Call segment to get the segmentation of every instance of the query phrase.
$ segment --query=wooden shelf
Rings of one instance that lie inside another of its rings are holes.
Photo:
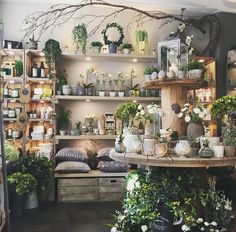
[[[4,96],[4,100],[14,102],[19,102],[20,100],[20,98],[5,98]]]
[[[30,119],[27,121],[32,122],[50,122],[50,119],[42,119],[38,118],[36,119]]]
[[[57,135],[55,137],[56,140],[91,140],[89,139],[94,140],[113,140],[119,135],[87,135],[71,136],[67,135],[63,136]]]
[[[92,101],[92,100],[97,101],[161,101],[161,98],[159,97],[112,97],[104,96],[106,97],[92,96],[71,96],[73,95],[66,96],[62,95],[58,95],[57,94],[56,99],[61,100],[71,100]]]
[[[14,118],[3,118],[3,121],[10,122],[14,122],[18,119]]]
[[[152,55],[147,55],[123,54],[117,53],[113,54],[105,53],[97,53],[99,54],[93,53],[87,53],[86,56],[82,54],[75,54],[75,52],[65,52],[61,54],[64,59],[73,60],[88,61],[92,60],[99,61],[117,62],[121,62],[140,63],[157,63],[157,57]]]
[[[110,157],[115,160],[123,162],[125,161],[129,163],[134,164],[149,166],[167,167],[190,168],[200,168],[215,167],[219,167],[232,166],[236,164],[236,157],[211,158],[204,158],[192,157],[188,158],[182,157],[171,156],[161,158],[157,158],[153,156],[147,156],[135,153],[116,153],[113,149],[110,153]]]
[[[46,78],[37,78],[27,77],[27,81],[32,83],[45,84],[53,84],[53,83],[52,79]]]
[[[22,83],[23,81],[23,77],[4,77],[4,82],[11,82]]]
[[[186,88],[187,89],[194,89],[205,88],[208,86],[208,82],[204,81],[199,81],[188,79],[175,79],[169,80],[167,79],[163,81],[158,80],[154,80],[147,82],[143,85],[143,88],[153,90],[160,89],[164,87],[171,86],[181,86]]]
[[[54,100],[52,99],[31,99],[33,98],[29,99],[34,102],[41,102],[39,103],[47,102],[51,102]]]

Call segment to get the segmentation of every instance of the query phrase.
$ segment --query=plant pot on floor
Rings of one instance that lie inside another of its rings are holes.
[[[117,53],[117,44],[115,43],[111,43],[108,45],[109,53]]]
[[[236,156],[235,155],[235,146],[228,146],[226,145],[224,146],[225,156],[230,157]]]
[[[33,192],[29,193],[28,192],[25,196],[24,205],[24,209],[34,209],[38,207],[39,206],[37,194],[35,189]]]

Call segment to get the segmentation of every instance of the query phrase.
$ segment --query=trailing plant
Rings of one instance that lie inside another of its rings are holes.
[[[112,43],[114,43],[118,46],[120,46],[121,45],[123,40],[125,36],[124,37],[123,26],[122,28],[119,24],[115,23],[108,23],[105,28],[101,33],[103,35],[103,39],[105,44],[108,45]],[[110,29],[111,28],[116,28],[120,34],[120,38],[119,36],[118,40],[113,40],[115,41],[109,40],[108,29]]]
[[[20,153],[16,146],[13,144],[5,140],[4,145],[6,160],[10,162],[15,161],[19,159],[19,155]]]
[[[116,116],[117,118],[122,120],[123,124],[124,122],[126,126],[132,126],[133,124],[134,119],[136,115],[138,109],[138,105],[139,104],[135,103],[127,102],[129,103],[124,103],[119,106],[116,111]]]
[[[60,48],[60,43],[57,41],[53,39],[49,39],[45,44],[45,49],[44,47],[43,51],[45,54],[46,63],[48,67],[48,75],[49,79],[53,78],[52,69],[53,64],[55,64],[56,71],[60,64],[61,60],[61,54],[62,52]]]
[[[56,78],[57,88],[58,90],[62,90],[62,86],[67,84],[68,83],[67,78],[68,76],[65,69],[63,70],[58,70],[56,74],[57,80]]]
[[[82,49],[82,53],[85,54],[86,54],[86,48],[88,35],[87,32],[86,25],[82,23],[83,24],[79,24],[73,28],[72,35],[72,37],[74,41],[76,44],[77,51],[79,48],[80,45]]]
[[[193,61],[189,62],[187,66],[188,70],[200,69],[204,70],[204,63],[202,62],[197,61],[199,60],[191,60]]]
[[[147,49],[148,45],[148,34],[146,30],[142,29],[139,30],[138,29],[135,33],[136,43],[136,49],[138,53],[139,51],[140,53],[141,49],[145,48],[143,49]]]
[[[133,48],[132,44],[128,43],[126,43],[122,44],[122,47],[120,48],[125,49],[131,49],[129,50],[133,49]]]
[[[14,173],[9,176],[8,176],[7,180],[10,187],[10,188],[14,190],[18,196],[21,196],[25,194],[30,193],[36,189],[37,184],[36,180],[32,174],[26,173],[17,172],[15,173]]]
[[[16,74],[18,77],[22,76],[23,72],[23,62],[20,60],[15,60],[15,66]]]
[[[91,43],[91,46],[94,47],[100,47],[100,48],[104,45],[102,43],[98,41],[95,41]]]
[[[45,157],[41,156],[38,157],[29,155],[28,156],[22,157],[22,158],[18,160],[17,165],[20,172],[27,174],[27,173],[32,175],[35,179],[37,183],[37,191],[40,192],[44,191],[48,185],[48,184],[50,180],[50,175],[52,171],[54,166],[53,161],[49,160]]]
[[[60,130],[67,130],[71,124],[71,111],[66,109],[66,108],[60,105],[58,111],[56,120],[57,122],[57,128]]]

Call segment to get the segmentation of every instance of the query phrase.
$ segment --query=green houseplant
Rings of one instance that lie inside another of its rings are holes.
[[[15,146],[11,143],[9,141],[5,141],[4,145],[6,160],[10,162],[13,162],[19,159],[19,155],[20,153],[16,146]]]
[[[48,67],[48,76],[50,79],[54,77],[53,76],[55,72],[53,72],[53,65],[55,65],[56,72],[60,64],[61,58],[61,54],[62,52],[60,48],[60,44],[58,41],[51,39],[49,39],[45,44],[45,49],[44,47],[43,51],[45,54],[46,63]]]
[[[124,43],[124,45],[123,43],[121,48],[123,49],[123,53],[125,54],[129,54],[130,52],[133,48],[132,44],[128,43]]]
[[[80,45],[81,47],[83,55],[84,54],[86,54],[86,48],[88,35],[87,32],[86,25],[82,23],[83,24],[79,24],[73,28],[72,35],[72,37],[76,45],[76,49],[78,50]]]
[[[57,94],[60,95],[62,90],[63,90],[63,86],[68,84],[67,78],[68,76],[65,69],[63,70],[58,70],[56,74],[57,79],[56,80],[57,90]]]
[[[62,106],[60,106],[58,110],[56,121],[57,121],[57,127],[59,130],[61,135],[65,135],[67,130],[68,130],[70,125],[71,125],[71,111],[68,110]]]
[[[189,75],[190,80],[191,79],[196,79],[196,80],[201,78],[202,74],[204,70],[204,63],[202,62],[197,61],[199,60],[193,60],[189,62],[187,66]]]
[[[93,51],[96,53],[100,53],[101,49],[101,47],[104,45],[99,41],[95,41],[91,43],[92,48],[93,46]]]
[[[23,62],[20,60],[15,60],[15,65],[16,75],[17,77],[21,77],[23,73]]]
[[[143,29],[140,29],[135,32],[136,44],[136,52],[139,54],[143,54],[147,53],[148,45],[148,35],[147,31]]]

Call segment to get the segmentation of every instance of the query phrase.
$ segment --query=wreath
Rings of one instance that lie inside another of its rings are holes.
[[[118,47],[121,43],[122,45],[122,42],[125,36],[124,37],[123,28],[121,26],[116,23],[110,23],[108,24],[107,24],[105,29],[100,33],[103,34],[103,39],[105,44],[109,44],[113,43],[117,44]],[[111,27],[117,28],[118,32],[119,30],[120,36],[120,37],[118,41],[110,41],[108,38],[107,31],[109,28],[113,28]]]

